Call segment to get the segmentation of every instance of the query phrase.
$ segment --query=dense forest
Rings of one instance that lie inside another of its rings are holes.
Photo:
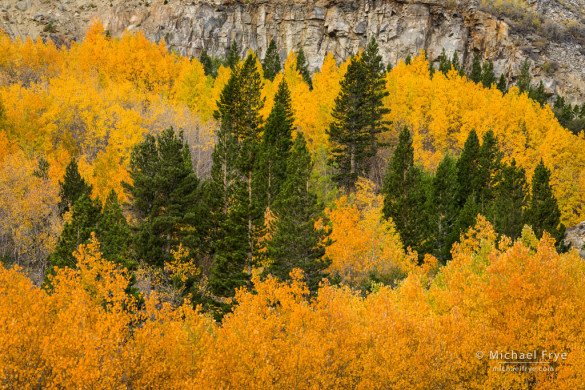
[[[226,58],[184,58],[136,33],[114,40],[96,21],[82,42],[58,49],[50,42],[14,41],[0,34],[0,261],[0,388],[365,388],[421,389],[436,388],[520,389],[577,388],[584,382],[581,365],[585,358],[585,263],[564,241],[565,229],[585,219],[585,106],[573,106],[557,96],[551,106],[541,83],[532,82],[527,61],[515,83],[495,75],[492,64],[476,55],[470,69],[464,70],[456,53],[430,62],[424,52],[392,64],[383,64],[375,39],[348,59],[327,55],[320,70],[311,76],[302,50],[290,53],[283,64],[273,40],[263,60],[232,43]],[[545,370],[505,373],[493,369],[499,362],[476,357],[478,352],[510,350],[567,353],[567,359],[548,363]]]

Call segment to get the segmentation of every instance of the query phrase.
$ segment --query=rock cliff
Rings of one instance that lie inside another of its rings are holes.
[[[504,9],[471,0],[413,0],[409,1],[385,0],[250,0],[246,1],[220,0],[198,0],[194,1],[166,0],[145,1],[97,0],[90,2],[76,0],[0,0],[0,27],[13,37],[42,37],[63,45],[72,40],[80,40],[92,19],[98,17],[112,36],[119,36],[126,31],[142,30],[148,38],[156,41],[165,40],[173,50],[188,56],[198,56],[203,48],[215,56],[224,56],[232,40],[236,39],[243,54],[249,48],[257,51],[262,59],[271,39],[275,38],[284,59],[290,50],[304,49],[312,71],[319,68],[327,51],[342,59],[355,52],[373,35],[377,38],[385,62],[394,64],[400,59],[424,49],[432,60],[436,59],[444,47],[449,55],[457,51],[465,66],[469,67],[473,53],[478,53],[484,59],[492,59],[497,76],[502,73],[513,83],[525,58],[529,59],[536,81],[542,79],[549,94],[562,94],[579,103],[585,100],[585,28],[583,24],[585,0],[573,0],[566,2],[539,0],[524,4],[516,0]]]

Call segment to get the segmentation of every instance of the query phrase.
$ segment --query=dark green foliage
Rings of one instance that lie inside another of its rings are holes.
[[[507,236],[514,240],[520,237],[525,221],[525,217],[524,213],[527,206],[529,191],[524,169],[517,166],[514,159],[510,164],[503,167],[502,171],[501,180],[496,189],[495,210],[495,221],[494,226],[497,232]]]
[[[292,145],[292,135],[294,118],[291,106],[290,93],[286,81],[282,80],[275,98],[275,102],[264,128],[263,136],[258,155],[255,182],[256,197],[262,209],[271,206],[281,187],[286,177],[286,163],[290,149]]]
[[[233,40],[231,45],[225,62],[226,66],[232,69],[233,70],[235,69],[240,59],[239,53],[239,49],[236,40]]]
[[[130,270],[136,269],[137,263],[132,257],[130,252],[131,242],[132,238],[130,228],[119,204],[117,194],[112,190],[108,196],[104,204],[102,214],[97,226],[97,233],[100,244],[101,252],[104,258],[120,265]]]
[[[527,212],[527,221],[532,227],[538,238],[542,237],[544,231],[547,231],[551,236],[557,240],[557,245],[561,247],[565,232],[565,228],[561,222],[561,213],[550,182],[550,170],[545,166],[542,159],[535,169],[532,179],[532,191]]]
[[[264,61],[262,64],[265,78],[273,81],[275,77],[282,69],[281,64],[281,59],[274,39],[272,39],[269,44],[265,57]]]
[[[471,130],[465,143],[463,150],[457,163],[458,201],[459,206],[463,207],[472,193],[476,190],[475,185],[475,178],[477,178],[479,173],[479,156],[480,144],[475,130]]]
[[[92,188],[79,174],[78,167],[76,160],[72,159],[66,168],[66,170],[63,182],[59,181],[60,186],[59,195],[60,199],[58,204],[59,214],[61,216],[66,212],[70,210],[70,208],[81,196],[85,195],[89,198],[91,196]]]
[[[452,67],[458,72],[460,76],[464,76],[465,73],[463,67],[460,63],[458,56],[457,51],[454,51],[451,61]]]
[[[411,61],[411,56],[412,55],[408,54],[404,61],[405,65],[410,65],[412,60]]]
[[[452,62],[451,61],[447,56],[444,48],[443,48],[440,56],[439,57],[439,71],[446,75],[449,70],[450,70],[452,66]]]
[[[393,67],[391,63],[388,63],[386,67],[386,72],[389,73],[392,71]]]
[[[44,157],[40,157],[38,161],[38,166],[36,170],[33,173],[34,176],[43,179],[49,179],[49,174],[48,176],[49,168],[49,163]]]
[[[538,102],[541,106],[544,106],[547,102],[548,98],[545,92],[544,85],[541,79],[536,89],[531,89],[529,93],[529,97],[534,100]]]
[[[531,82],[532,78],[530,72],[530,65],[527,60],[525,60],[521,69],[521,73],[517,80],[516,85],[519,89],[521,93],[526,92],[530,92],[531,88]]]
[[[479,150],[478,167],[477,176],[471,179],[475,181],[474,190],[477,196],[476,201],[479,207],[480,213],[493,223],[494,219],[494,208],[495,190],[499,182],[502,166],[502,154],[498,147],[498,143],[493,131],[490,130],[484,134],[481,146]]]
[[[414,166],[414,150],[410,133],[405,127],[399,137],[399,141],[389,162],[384,182],[383,192],[385,196],[383,211],[385,219],[392,218],[404,245],[418,251],[421,259],[424,253],[422,249],[428,244],[428,217],[424,211],[426,207],[426,196],[422,172],[419,168]]]
[[[312,161],[303,135],[298,132],[287,163],[286,180],[280,193],[274,202],[275,230],[267,246],[267,257],[274,262],[268,267],[268,272],[282,280],[290,279],[289,273],[295,268],[301,269],[304,273],[306,282],[311,292],[316,292],[319,282],[327,275],[324,271],[330,264],[330,260],[324,259],[326,234],[324,230],[315,228],[315,222],[322,216],[323,208],[314,194],[309,191],[309,181],[312,169]]]
[[[204,71],[206,76],[212,75],[213,71],[213,65],[211,57],[207,54],[207,50],[203,49],[200,56],[199,60],[203,66],[204,67]]]
[[[505,94],[508,90],[507,86],[507,82],[503,74],[502,73],[497,84],[497,89],[501,91],[501,92]]]
[[[491,60],[484,63],[482,68],[482,72],[481,81],[484,87],[486,88],[490,88],[495,82],[495,76],[493,68],[493,63]]]
[[[302,48],[300,48],[297,56],[297,60],[296,69],[298,70],[305,81],[309,86],[309,88],[311,91],[313,87],[312,83],[312,80],[308,69],[308,65],[305,54]]]
[[[430,220],[432,227],[432,243],[433,253],[444,265],[450,257],[450,250],[453,244],[459,238],[457,222],[460,209],[457,203],[457,172],[456,161],[447,154],[437,168],[436,174],[433,179],[431,189],[431,195],[429,200]]]
[[[192,257],[196,257],[201,241],[201,224],[198,188],[198,179],[193,170],[189,147],[184,141],[182,132],[175,134],[173,129],[169,128],[156,137],[147,135],[145,140],[134,147],[131,156],[129,173],[133,184],[123,183],[130,200],[130,209],[136,221],[134,228],[133,247],[138,259],[155,266],[160,267],[172,259],[171,249],[176,250],[181,243],[190,253]]]
[[[78,262],[72,254],[78,249],[79,245],[88,243],[92,232],[96,232],[100,218],[101,210],[98,202],[92,200],[86,194],[82,194],[72,207],[71,214],[71,219],[65,224],[57,245],[54,252],[49,258],[51,269],[50,273],[54,273],[54,267],[66,267],[75,268]]]
[[[351,60],[344,78],[341,82],[341,90],[335,101],[335,105],[332,115],[333,119],[327,132],[332,142],[331,158],[338,168],[338,173],[333,179],[348,192],[353,191],[359,175],[364,175],[368,169],[368,159],[373,156],[372,143],[373,143],[365,108],[367,89],[367,85],[364,81],[367,77],[367,71],[359,57],[353,56]]]
[[[473,57],[471,72],[469,76],[470,80],[476,83],[479,83],[482,79],[482,68],[480,59],[478,54],[476,52]]]

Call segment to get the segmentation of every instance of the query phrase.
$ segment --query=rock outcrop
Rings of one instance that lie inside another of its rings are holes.
[[[275,38],[283,58],[292,50],[304,49],[312,71],[319,68],[326,52],[332,52],[339,58],[344,58],[362,48],[371,36],[377,38],[385,62],[394,64],[400,59],[424,49],[432,60],[436,60],[444,47],[448,55],[456,51],[465,66],[469,67],[473,53],[492,60],[497,76],[502,73],[513,83],[525,58],[531,63],[536,82],[542,79],[548,93],[568,96],[570,101],[579,103],[585,100],[585,50],[577,40],[566,39],[561,42],[548,40],[534,32],[517,32],[510,20],[496,17],[480,10],[475,0],[412,0],[408,2],[393,0],[242,0],[204,0],[190,1],[168,0],[145,1],[97,0],[88,3],[80,0],[30,1],[0,0],[0,27],[13,37],[42,37],[60,43],[80,39],[94,16],[100,19],[112,36],[120,36],[126,31],[142,30],[147,37],[155,41],[165,40],[173,50],[188,56],[198,56],[203,48],[215,56],[224,56],[232,40],[237,40],[243,56],[247,48],[257,51],[262,59],[271,39]],[[557,25],[569,23],[580,26],[585,0],[573,0],[564,6],[552,0],[537,0],[530,8],[547,15]]]

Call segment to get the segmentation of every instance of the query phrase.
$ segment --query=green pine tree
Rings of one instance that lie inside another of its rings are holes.
[[[181,243],[189,251],[192,258],[197,257],[201,243],[202,232],[200,196],[198,189],[199,181],[194,172],[189,148],[184,140],[182,132],[176,133],[170,127],[157,136],[147,135],[145,140],[134,147],[131,154],[129,174],[133,184],[124,183],[124,187],[130,200],[130,209],[136,221],[134,228],[133,247],[138,259],[158,267],[163,267],[166,262],[172,259],[171,250],[177,250]]]
[[[451,61],[447,56],[444,48],[443,48],[440,56],[439,57],[439,71],[446,75],[451,69],[452,65]]]
[[[482,71],[481,81],[483,86],[486,88],[491,88],[492,84],[494,84],[496,80],[495,77],[493,64],[494,63],[490,60],[483,64]]]
[[[200,56],[199,60],[203,66],[204,70],[206,76],[214,76],[213,62],[211,57],[207,54],[207,50],[203,49]]]
[[[231,68],[233,70],[235,69],[240,59],[239,50],[236,40],[234,39],[230,47],[227,58],[225,63],[227,67]]]
[[[520,238],[525,221],[525,208],[526,210],[529,191],[524,169],[516,165],[516,161],[513,159],[510,164],[503,167],[501,180],[496,190],[495,209],[496,210],[494,227],[497,232],[507,236],[514,240]]]
[[[138,264],[133,258],[130,251],[132,239],[130,227],[123,213],[116,193],[113,189],[108,196],[103,206],[102,215],[97,226],[97,234],[100,245],[101,252],[104,258],[108,260],[121,265],[129,270],[134,270]]]
[[[480,82],[482,78],[482,68],[480,59],[478,54],[476,52],[473,57],[471,72],[469,76],[470,80],[476,83]]]
[[[316,292],[320,281],[326,276],[325,270],[331,262],[324,258],[326,234],[324,230],[315,228],[316,221],[322,216],[323,208],[313,193],[309,189],[309,182],[312,170],[312,161],[303,135],[298,132],[287,163],[287,175],[281,192],[277,197],[274,204],[274,212],[276,219],[274,232],[267,246],[267,256],[272,262],[267,271],[281,280],[290,280],[290,272],[295,268],[301,269],[304,273],[307,284],[311,292]]]
[[[521,93],[526,92],[530,93],[531,89],[531,82],[532,78],[530,72],[530,64],[529,64],[527,59],[526,59],[523,64],[522,68],[521,69],[521,73],[517,80],[516,85],[519,89]]]
[[[479,174],[479,154],[480,148],[479,139],[476,132],[472,129],[469,134],[464,146],[463,150],[457,162],[457,175],[458,203],[461,208],[466,204],[467,200],[476,190],[476,179]]]
[[[58,203],[59,214],[60,216],[69,211],[71,206],[82,196],[85,195],[89,198],[91,196],[92,188],[81,176],[78,170],[77,161],[73,158],[67,166],[63,182],[59,181],[60,188],[59,193],[60,199]]]
[[[547,103],[548,99],[547,95],[546,94],[542,80],[540,80],[540,81],[537,88],[530,91],[529,96],[532,99],[536,101],[543,107]]]
[[[453,68],[458,72],[460,76],[464,76],[465,73],[463,68],[461,64],[460,63],[458,56],[457,51],[454,51],[451,62]]]
[[[368,159],[374,155],[372,148],[373,143],[368,113],[366,109],[367,83],[363,82],[367,79],[367,71],[359,57],[353,56],[350,61],[347,71],[341,83],[341,90],[335,101],[335,106],[332,114],[333,120],[327,132],[333,145],[331,152],[331,163],[336,164],[338,172],[333,178],[339,185],[345,188],[348,193],[354,190],[359,175],[365,175],[368,170]]]
[[[503,94],[507,93],[507,82],[503,74],[502,73],[497,84],[497,89],[501,91]]]
[[[425,212],[426,206],[426,192],[424,187],[422,171],[414,165],[414,150],[409,130],[405,127],[400,134],[398,144],[389,161],[383,187],[384,199],[383,214],[386,219],[392,218],[404,245],[418,251],[421,260],[429,240],[429,219]]]
[[[410,65],[412,60],[411,57],[411,56],[412,55],[408,54],[404,61],[405,65]]]
[[[281,59],[274,39],[272,39],[269,44],[265,57],[264,61],[262,64],[265,78],[273,81],[275,77],[282,69],[281,64]]]
[[[459,238],[459,234],[457,222],[460,209],[457,202],[457,173],[456,160],[448,155],[446,155],[439,164],[437,168],[436,174],[433,179],[429,207],[431,212],[432,234],[432,242],[433,253],[444,265],[450,257],[450,251],[453,244]]]
[[[492,131],[490,130],[484,134],[479,152],[477,177],[471,178],[475,183],[474,187],[477,197],[476,201],[479,207],[480,213],[493,223],[495,218],[494,213],[495,190],[501,178],[502,161],[503,155],[499,149],[497,139]]]
[[[305,81],[309,86],[309,88],[311,91],[313,87],[312,82],[312,81],[308,67],[308,65],[305,54],[302,48],[300,48],[298,53],[297,58],[296,70],[298,70]]]
[[[551,171],[545,165],[541,158],[540,163],[536,166],[532,179],[532,191],[529,203],[528,210],[526,211],[528,224],[531,225],[538,238],[542,237],[544,230],[557,240],[557,244],[559,248],[563,247],[562,243],[565,233],[565,228],[561,221],[561,213],[550,182]]]

